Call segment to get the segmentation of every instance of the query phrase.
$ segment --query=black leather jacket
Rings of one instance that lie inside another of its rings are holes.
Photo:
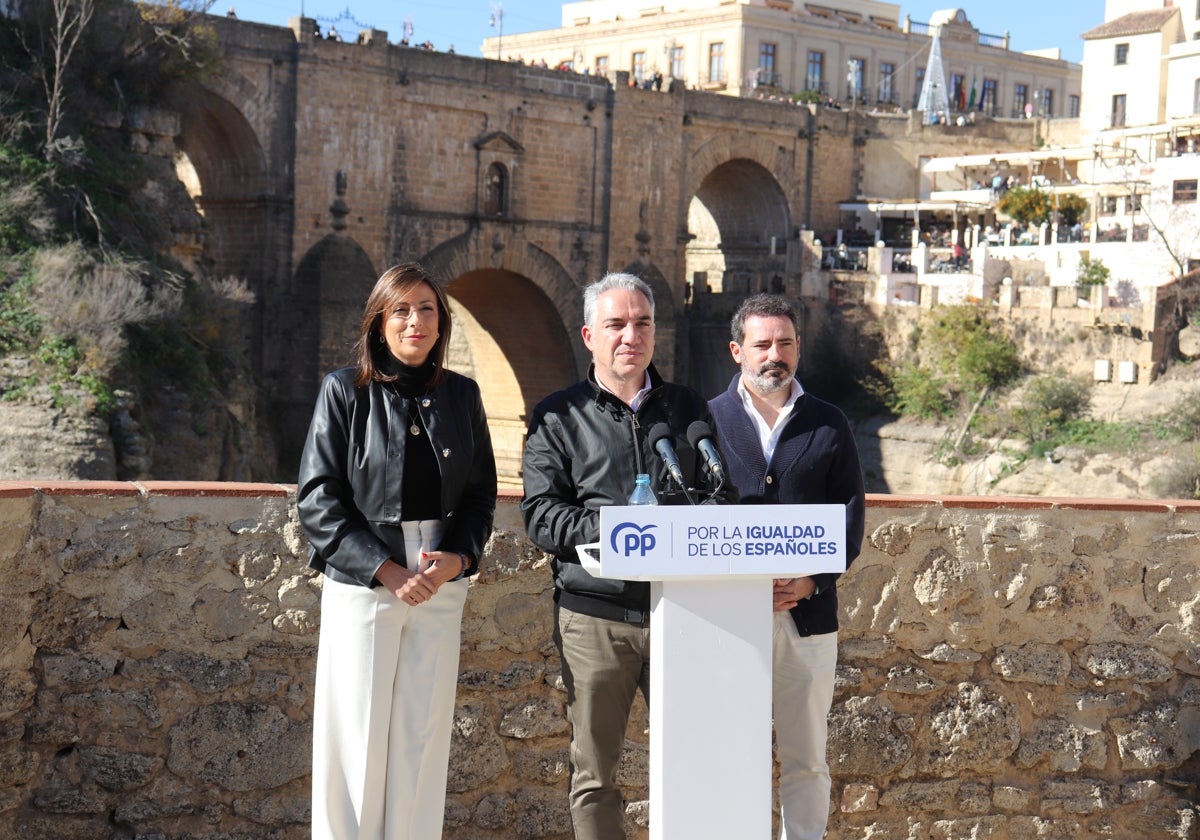
[[[534,409],[523,455],[524,496],[521,510],[529,539],[551,555],[558,603],[576,612],[639,624],[649,616],[649,583],[596,578],[580,565],[575,546],[598,541],[600,507],[627,504],[637,473],[649,473],[660,504],[687,503],[684,498],[664,492],[663,462],[647,441],[650,428],[658,422],[668,423],[684,476],[690,487],[705,488],[702,463],[686,439],[687,428],[695,419],[712,423],[707,403],[695,392],[685,386],[664,382],[652,365],[649,369],[652,389],[636,413],[613,395],[597,387],[591,368],[587,379],[546,398]]]
[[[376,586],[375,571],[389,558],[403,565],[405,554],[400,504],[410,401],[379,381],[360,388],[354,388],[355,367],[328,373],[322,384],[302,455],[297,491],[299,518],[312,547],[309,565],[339,582]],[[418,399],[420,419],[435,450],[441,473],[441,508],[445,531],[438,549],[465,553],[470,563],[464,574],[474,574],[492,525],[497,495],[496,471],[489,432],[477,382],[447,370],[443,381],[428,394]]]

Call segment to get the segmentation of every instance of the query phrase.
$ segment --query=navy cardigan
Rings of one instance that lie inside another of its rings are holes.
[[[856,444],[847,418],[836,406],[806,393],[801,395],[787,418],[770,465],[766,463],[758,431],[746,413],[738,388],[741,373],[735,375],[727,391],[709,402],[716,423],[720,447],[731,483],[737,488],[741,504],[809,504],[832,503],[846,504],[846,529],[847,567],[860,553],[864,532],[865,505],[864,486]],[[836,582],[840,574],[825,573],[814,576],[818,591],[809,599],[803,600],[790,611],[801,636],[835,633],[838,628]]]

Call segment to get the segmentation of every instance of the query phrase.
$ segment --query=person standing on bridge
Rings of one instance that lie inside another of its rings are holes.
[[[727,391],[710,401],[728,474],[742,504],[837,504],[846,505],[846,564],[858,557],[864,533],[864,486],[856,444],[846,416],[836,407],[805,392],[796,378],[799,359],[798,322],[794,308],[780,295],[759,294],[746,299],[732,317],[730,351],[741,369],[733,378]],[[830,805],[831,781],[826,755],[827,719],[832,704],[837,653],[837,573],[774,581],[773,678],[773,713],[779,762],[782,840],[820,840],[825,834]]]
[[[391,267],[379,279],[367,300],[356,350],[357,364],[328,374],[322,383],[301,461],[297,490],[300,520],[311,544],[310,566],[324,573],[314,699],[312,791],[312,838],[318,840],[436,840],[441,837],[460,645],[460,626],[470,575],[475,573],[491,528],[497,497],[496,467],[479,387],[473,380],[444,368],[452,320],[444,292],[420,265],[409,263]]]
[[[528,539],[552,556],[555,609],[554,639],[560,654],[571,730],[569,807],[576,840],[622,840],[626,837],[622,791],[615,780],[633,702],[639,689],[648,703],[650,671],[650,583],[594,578],[580,563],[575,547],[598,541],[600,507],[626,504],[639,473],[656,475],[654,488],[662,504],[682,501],[682,490],[669,488],[655,439],[659,433],[676,452],[681,478],[695,488],[704,486],[703,462],[685,436],[691,422],[711,420],[705,400],[690,388],[664,381],[652,364],[655,330],[653,291],[643,280],[631,274],[613,273],[588,286],[584,291],[582,339],[593,358],[586,379],[546,398],[533,410],[523,457],[524,494],[522,511]]]

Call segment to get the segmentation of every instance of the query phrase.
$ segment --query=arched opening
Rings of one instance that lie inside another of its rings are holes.
[[[279,451],[279,464],[284,471],[295,474],[321,379],[326,373],[354,363],[353,346],[359,335],[363,308],[379,274],[357,241],[343,234],[328,234],[300,259],[292,284],[294,293],[278,303],[280,310],[287,313],[269,339],[277,355],[284,360],[286,374],[274,385],[272,421]]]
[[[791,228],[790,215],[786,196],[770,172],[752,160],[736,159],[723,164],[707,175],[689,205],[688,229],[691,239],[686,251],[687,277],[695,286],[698,279],[712,292],[755,292],[769,289],[771,276],[784,271],[787,239]]]
[[[748,293],[785,291],[788,266],[787,246],[792,227],[787,197],[772,174],[760,164],[746,159],[734,159],[717,166],[705,177],[688,207],[688,231],[690,238],[685,255],[686,284],[696,298],[711,292],[729,294],[729,306],[718,310],[693,308],[689,332],[691,364],[686,381],[704,396],[711,397],[725,389],[735,369],[729,353],[728,309]]]
[[[262,148],[252,128],[238,109],[226,100],[203,88],[191,87],[176,93],[172,100],[181,117],[181,132],[177,142],[180,150],[176,160],[176,169],[212,234],[207,240],[205,256],[215,276],[234,275],[247,280],[256,291],[264,273],[267,254],[263,243],[268,241],[269,206],[266,168]]]
[[[505,270],[481,269],[470,271],[454,279],[447,287],[455,320],[454,339],[447,355],[447,366],[478,381],[486,406],[501,488],[521,488],[521,454],[531,409],[544,397],[576,380],[572,340],[553,304],[541,290],[526,278]]]

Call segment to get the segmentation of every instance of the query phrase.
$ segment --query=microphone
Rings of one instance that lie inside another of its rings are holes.
[[[719,483],[725,483],[725,471],[718,450],[714,443],[712,430],[708,423],[702,420],[695,420],[688,426],[687,437],[690,445],[695,449],[700,452],[704,459],[708,470]]]
[[[686,487],[681,467],[672,442],[672,436],[669,426],[664,422],[660,422],[651,426],[648,437],[649,441],[667,467],[671,476],[682,489]]]

